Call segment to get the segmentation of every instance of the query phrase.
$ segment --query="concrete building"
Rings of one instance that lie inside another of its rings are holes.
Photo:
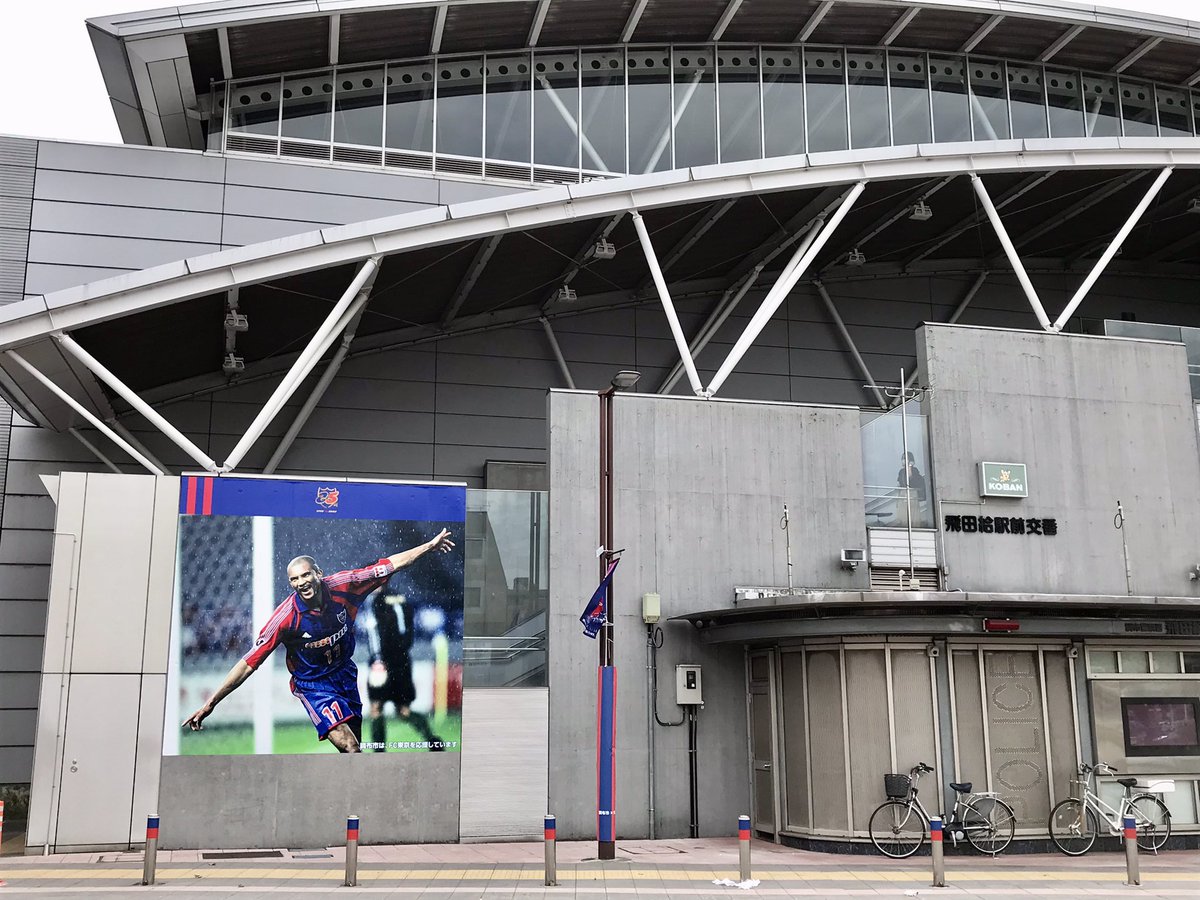
[[[345,812],[360,813],[372,840],[469,840],[536,835],[548,807],[565,839],[596,833],[596,645],[579,635],[579,611],[597,583],[600,401],[618,369],[642,374],[634,390],[612,396],[613,547],[625,551],[615,579],[617,838],[725,834],[748,809],[759,834],[786,842],[863,843],[887,773],[929,762],[933,784],[973,780],[1012,802],[1020,838],[1041,839],[1079,764],[1105,761],[1143,779],[1174,779],[1165,800],[1181,837],[1200,829],[1200,577],[1196,354],[1200,352],[1200,23],[1059,3],[874,0],[441,0],[240,0],[89,21],[124,146],[0,137],[0,391],[6,400],[0,547],[0,778],[11,808],[29,803],[28,850],[131,846],[157,806],[165,846],[313,846],[337,841]],[[469,486],[461,754],[178,757],[163,742],[176,707],[166,676],[181,473],[464,482]],[[676,665],[700,665],[704,708],[676,704]],[[343,782],[348,810],[314,811],[303,785]],[[661,620],[644,622],[643,594],[661,598]]]

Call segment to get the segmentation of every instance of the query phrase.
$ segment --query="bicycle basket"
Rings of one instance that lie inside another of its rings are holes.
[[[890,799],[904,799],[908,797],[911,785],[910,775],[890,773],[884,775],[884,783],[886,796]]]

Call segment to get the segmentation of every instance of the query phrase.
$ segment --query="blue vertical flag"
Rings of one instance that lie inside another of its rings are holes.
[[[619,556],[612,560],[602,581],[589,600],[580,619],[584,627],[584,634],[590,638],[595,639],[606,618],[606,596],[615,570],[620,560]]]

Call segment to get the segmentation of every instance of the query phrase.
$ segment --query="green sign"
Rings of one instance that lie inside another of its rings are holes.
[[[1025,463],[995,462],[985,461],[980,463],[980,495],[986,497],[1011,497],[1020,498],[1028,496],[1028,487]]]

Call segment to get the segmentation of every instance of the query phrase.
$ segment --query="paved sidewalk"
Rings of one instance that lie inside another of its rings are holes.
[[[1123,854],[1097,851],[1075,860],[1059,855],[1008,855],[994,859],[964,852],[946,856],[947,888],[931,888],[929,857],[898,861],[875,856],[852,856],[795,850],[760,841],[753,842],[753,875],[761,882],[750,890],[712,882],[739,877],[737,839],[718,839],[620,842],[616,861],[597,861],[594,842],[558,843],[558,886],[543,885],[542,843],[369,846],[359,848],[359,887],[343,888],[344,850],[271,851],[275,857],[230,858],[227,851],[160,851],[156,886],[141,887],[141,853],[105,853],[5,858],[0,865],[0,898],[138,897],[153,894],[243,898],[388,896],[413,900],[458,900],[462,898],[575,897],[597,900],[634,897],[725,898],[749,895],[779,897],[919,897],[976,898],[1085,897],[1200,898],[1200,851],[1176,851],[1141,857],[1142,886],[1126,886]]]

